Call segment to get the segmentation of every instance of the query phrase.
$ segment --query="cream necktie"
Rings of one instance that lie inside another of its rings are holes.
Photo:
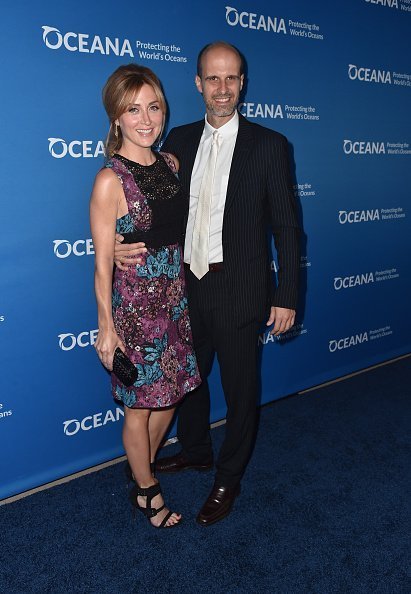
[[[209,242],[210,226],[211,204],[213,192],[213,187],[218,151],[220,146],[221,138],[216,129],[213,133],[212,142],[209,155],[201,183],[192,237],[190,269],[197,278],[200,279],[209,271]]]

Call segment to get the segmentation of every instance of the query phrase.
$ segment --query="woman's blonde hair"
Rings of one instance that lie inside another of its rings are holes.
[[[138,94],[144,84],[147,84],[151,86],[159,103],[159,106],[163,114],[163,123],[159,138],[163,131],[166,113],[167,109],[166,102],[160,81],[153,71],[146,67],[131,63],[131,64],[121,66],[114,71],[107,80],[102,92],[103,103],[110,122],[110,126],[105,145],[107,159],[120,149],[123,141],[122,135],[120,127],[114,123],[128,108],[136,94]]]

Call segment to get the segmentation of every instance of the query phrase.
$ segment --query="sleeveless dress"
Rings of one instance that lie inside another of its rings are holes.
[[[186,393],[196,388],[201,381],[193,348],[185,285],[182,245],[184,225],[188,202],[178,180],[173,160],[165,153],[155,153],[157,159],[152,165],[144,166],[116,154],[105,164],[120,178],[128,207],[128,213],[117,220],[116,230],[123,235],[126,243],[144,241],[148,252],[141,255],[142,263],[125,271],[116,268],[114,273],[112,299],[113,318],[116,331],[126,348],[126,354],[137,368],[138,376],[134,385],[126,388],[112,372],[111,379],[113,398],[132,408],[160,408],[174,405],[181,400]]]

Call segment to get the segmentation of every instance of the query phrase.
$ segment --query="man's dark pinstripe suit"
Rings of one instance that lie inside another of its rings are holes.
[[[194,343],[203,382],[202,386],[187,396],[179,408],[178,435],[184,453],[188,460],[201,462],[211,457],[211,443],[209,433],[209,395],[207,379],[215,352],[219,361],[222,383],[228,408],[225,439],[217,460],[216,483],[232,488],[239,483],[251,452],[254,438],[258,387],[257,358],[257,341],[259,325],[268,318],[271,305],[292,309],[296,309],[299,266],[298,222],[289,165],[286,138],[280,134],[248,121],[240,115],[238,133],[229,177],[223,223],[223,272],[209,272],[199,281],[191,272],[186,271],[190,312]],[[202,120],[171,130],[162,149],[177,156],[180,163],[179,175],[184,189],[189,195],[191,174],[204,125]],[[267,230],[270,226],[274,234],[279,266],[279,284],[273,288],[269,264],[269,244]]]

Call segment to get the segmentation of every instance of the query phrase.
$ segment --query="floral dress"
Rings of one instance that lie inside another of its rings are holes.
[[[185,285],[182,245],[184,226],[188,203],[177,178],[174,163],[166,153],[156,153],[156,160],[152,165],[143,166],[115,153],[105,166],[111,168],[121,181],[128,207],[128,214],[117,220],[117,231],[123,235],[126,243],[144,241],[148,251],[141,256],[142,264],[130,266],[125,272],[116,267],[113,282],[112,306],[115,329],[126,348],[126,354],[135,365],[138,373],[136,383],[126,388],[112,372],[112,392],[115,399],[132,408],[159,408],[174,405],[188,392],[196,388],[201,382],[193,348]]]

